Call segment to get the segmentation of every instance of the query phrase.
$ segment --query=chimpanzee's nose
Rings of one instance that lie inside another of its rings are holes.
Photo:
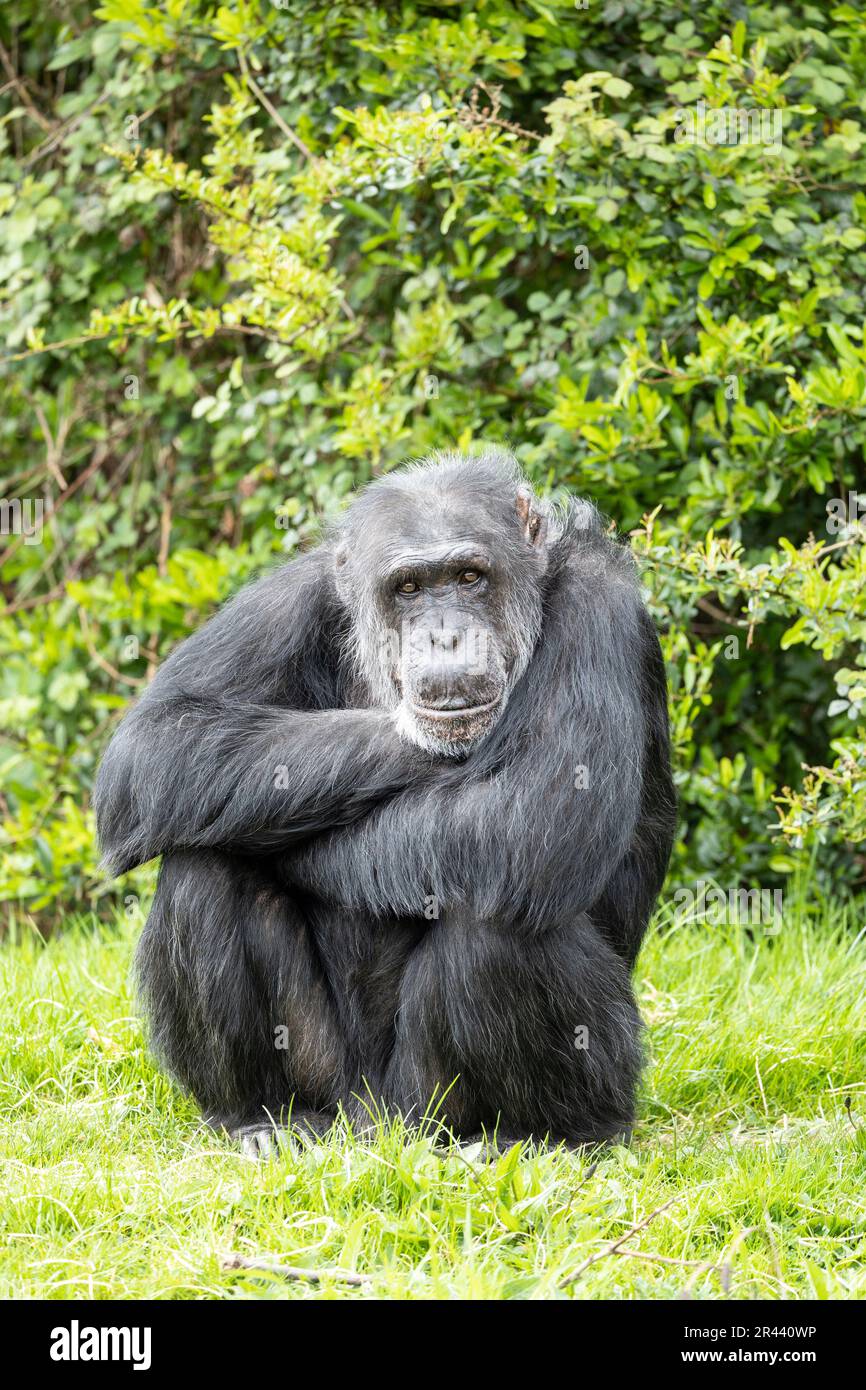
[[[456,651],[458,646],[461,634],[456,628],[448,628],[444,627],[438,629],[434,628],[430,629],[431,646],[435,649],[439,649],[447,652]]]

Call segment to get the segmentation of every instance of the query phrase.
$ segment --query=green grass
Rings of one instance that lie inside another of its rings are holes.
[[[591,1155],[517,1150],[487,1165],[470,1149],[440,1155],[428,1140],[389,1128],[372,1143],[346,1136],[305,1152],[256,1163],[201,1126],[194,1109],[157,1070],[146,1051],[128,990],[133,930],[80,927],[46,944],[31,935],[0,950],[0,1246],[0,1296],[50,1297],[495,1298],[556,1296],[561,1280],[673,1198],[626,1246],[653,1259],[608,1252],[586,1269],[571,1289],[578,1298],[770,1297],[801,1298],[866,1296],[866,1033],[863,1026],[866,947],[856,914],[838,911],[816,921],[793,913],[776,937],[751,940],[742,928],[656,927],[641,958],[638,983],[650,1054],[637,1129],[631,1145]],[[372,1276],[363,1289],[347,1288],[329,1275],[320,1286],[259,1273],[222,1271],[220,1258],[230,1251],[306,1267],[346,1267]]]

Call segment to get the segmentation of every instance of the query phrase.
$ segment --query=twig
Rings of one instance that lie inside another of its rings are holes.
[[[28,168],[46,155],[51,153],[66,140],[103,100],[110,89],[106,87],[99,96],[92,101],[84,110],[71,117],[50,134],[46,138],[42,143],[29,153],[23,163],[24,169]]]
[[[565,1289],[578,1280],[585,1271],[598,1262],[618,1252],[627,1241],[647,1227],[658,1216],[687,1194],[679,1193],[674,1195],[661,1205],[652,1211],[638,1223],[603,1249],[586,1258],[581,1264],[560,1282],[559,1287]]]
[[[219,324],[214,330],[214,335],[220,333],[234,333],[256,337],[284,346],[291,346],[298,337],[317,328],[326,319],[323,313],[302,325],[288,338],[254,325],[240,324]],[[0,367],[45,353],[64,350],[68,348],[100,342],[111,336],[116,331],[113,327],[102,333],[86,333],[70,339],[49,343],[0,358]],[[193,341],[198,337],[205,338],[204,329],[187,324],[181,327],[188,341]],[[349,305],[347,317],[357,317]],[[157,331],[155,327],[149,331],[151,336]],[[273,284],[272,280],[264,283]]]
[[[62,582],[44,594],[18,600],[4,608],[0,612],[0,620],[20,612],[27,611],[49,604],[64,596],[68,580],[77,576],[77,567],[73,567],[67,574]]]
[[[576,1198],[592,1179],[595,1175],[600,1165],[599,1162],[594,1162],[588,1167],[581,1180],[573,1192],[565,1209],[565,1216],[569,1214]]]
[[[46,444],[46,465],[62,492],[69,486],[60,468],[59,463],[63,453],[63,449],[71,422],[67,417],[60,418],[58,425],[58,432],[56,441],[52,434],[46,414],[41,404],[37,400],[33,407]]]
[[[54,127],[51,121],[40,112],[31,99],[24,80],[18,74],[4,45],[0,41],[0,59],[9,79],[9,83],[17,92],[22,102],[30,115],[45,132],[53,132]]]
[[[538,141],[542,138],[539,133],[526,129],[515,122],[511,122],[499,117],[502,87],[500,85],[490,86],[480,78],[471,92],[468,105],[462,104],[457,116],[467,127],[494,127],[506,130],[521,137]],[[492,104],[486,110],[479,107],[479,91],[483,91]]]
[[[285,1265],[263,1258],[250,1258],[238,1253],[232,1253],[220,1259],[220,1267],[223,1271],[246,1270],[266,1272],[294,1282],[306,1282],[318,1284],[327,1279],[335,1279],[352,1286],[360,1287],[370,1282],[371,1276],[335,1267],[315,1269]]]
[[[866,527],[863,527],[858,534],[850,536],[843,540],[821,548],[813,557],[817,561],[838,550],[846,547],[852,544],[857,540],[866,538]]]
[[[162,451],[157,461],[157,470],[162,462],[166,462],[167,484],[162,507],[160,523],[160,539],[157,566],[159,575],[163,577],[167,574],[167,569],[172,521],[172,510],[175,470],[175,458],[173,450],[170,446]]]
[[[109,456],[111,450],[103,444],[97,449],[91,462],[46,511],[46,517],[49,519],[55,516],[62,506],[101,466]],[[0,556],[0,570],[23,544],[26,537],[22,534],[13,541]]]
[[[79,608],[78,613],[86,648],[92,659],[108,674],[115,680],[134,687],[143,687],[146,683],[145,678],[125,675],[104,658],[95,647],[86,613],[83,609]]]
[[[701,1269],[707,1267],[707,1262],[700,1260],[689,1260],[665,1256],[655,1252],[644,1252],[620,1247],[615,1253],[619,1256],[623,1256],[651,1261],[668,1265],[688,1268]],[[721,1268],[720,1266],[710,1265],[714,1269]]]
[[[717,606],[707,599],[703,597],[697,600],[697,607],[701,610],[718,621],[723,622],[728,625],[740,627],[748,627],[747,621],[734,617]]]
[[[764,1215],[764,1220],[776,1279],[784,1288],[784,1282],[777,1248],[773,1233],[773,1227],[769,1213],[765,1208]]]
[[[735,1238],[722,1261],[719,1267],[720,1281],[723,1293],[727,1295],[730,1288],[733,1258],[740,1246],[748,1236],[759,1230],[759,1226],[750,1226],[744,1228]]]
[[[287,123],[265,93],[253,78],[242,52],[239,52],[240,64],[245,81],[250,90],[262,107],[270,116],[283,134],[308,161],[314,164],[324,165],[324,161],[316,157],[313,152]],[[341,295],[340,300],[341,306],[349,319],[356,319],[356,314],[345,295]],[[328,177],[326,170],[331,196],[338,197],[338,191],[332,179]]]
[[[698,1280],[706,1273],[717,1272],[722,1276],[722,1267],[716,1265],[711,1261],[700,1262],[688,1282],[681,1291],[679,1295],[679,1299],[690,1299],[694,1288]]]
[[[0,367],[30,358],[46,352],[63,350],[102,340],[115,330],[111,329],[101,334],[85,333],[61,340],[35,347],[28,348],[16,353],[0,356]]]
[[[302,139],[288,125],[267,96],[254,80],[244,63],[244,75],[248,86],[258,101],[271,117],[285,136],[308,161],[315,162],[315,157],[310,149]]]

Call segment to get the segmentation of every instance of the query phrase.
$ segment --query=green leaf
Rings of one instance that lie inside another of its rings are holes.
[[[818,76],[813,79],[812,86],[812,92],[817,101],[826,106],[836,106],[845,98],[845,90],[839,84],[824,76]]]
[[[805,631],[809,619],[809,615],[803,615],[790,627],[785,631],[780,640],[780,646],[782,650],[787,650],[792,646],[806,640]]]
[[[623,79],[613,76],[608,76],[601,82],[601,90],[607,95],[616,98],[623,99],[629,96],[633,89],[631,84]]]

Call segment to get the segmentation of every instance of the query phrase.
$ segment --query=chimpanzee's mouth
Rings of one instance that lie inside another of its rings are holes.
[[[445,723],[469,721],[494,711],[501,702],[502,694],[500,693],[492,700],[484,704],[473,706],[430,706],[413,703],[412,707],[413,713],[422,720]]]

